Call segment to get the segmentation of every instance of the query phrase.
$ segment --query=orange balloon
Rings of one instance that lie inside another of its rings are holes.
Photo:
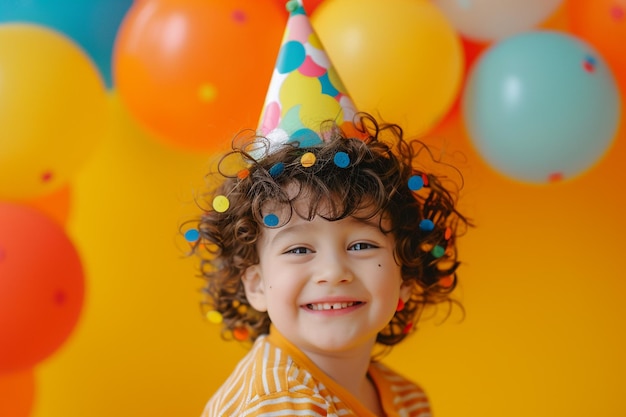
[[[84,295],[84,276],[80,258],[74,246],[63,229],[51,219],[34,209],[26,206],[0,202],[0,373],[29,368],[46,358],[62,345],[77,323],[82,308]]]
[[[35,395],[35,379],[32,369],[11,373],[0,373],[0,416],[13,417],[30,417],[33,406],[33,402]]]
[[[569,0],[567,4],[567,10],[569,17],[571,33],[592,44],[608,63],[622,90],[626,94],[626,0]]]
[[[120,28],[114,52],[114,76],[119,95],[133,116],[150,131],[168,143],[191,150],[212,151],[226,147],[239,130],[257,126],[285,27],[286,13],[261,0],[145,0],[133,4]]]

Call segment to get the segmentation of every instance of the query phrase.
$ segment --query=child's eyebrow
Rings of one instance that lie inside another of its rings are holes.
[[[309,230],[314,227],[310,222],[305,221],[297,224],[282,226],[269,240],[270,244],[274,243],[292,236],[304,235]],[[352,218],[345,219],[355,224],[362,225],[380,232],[381,230],[379,222],[374,219],[359,219],[351,217]]]

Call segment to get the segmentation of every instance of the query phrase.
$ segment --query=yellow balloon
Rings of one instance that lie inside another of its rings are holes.
[[[74,42],[57,32],[34,24],[2,24],[0,28],[0,199],[21,199],[39,197],[60,189],[78,170],[85,161],[105,131],[108,111],[105,86],[95,66],[88,57]]]
[[[410,135],[424,133],[434,127],[445,115],[452,105],[460,90],[464,68],[464,56],[459,36],[443,14],[428,0],[391,0],[385,3],[378,0],[330,0],[322,3],[312,16],[312,23],[338,73],[359,110],[370,112],[386,121],[402,124]]]

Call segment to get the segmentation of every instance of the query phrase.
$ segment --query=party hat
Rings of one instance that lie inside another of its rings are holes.
[[[272,146],[290,141],[296,141],[302,146],[308,146],[322,142],[319,130],[321,122],[332,120],[339,126],[351,125],[356,109],[310,22],[302,4],[302,0],[289,0],[285,6],[290,13],[265,101],[259,124],[259,133],[269,139]]]

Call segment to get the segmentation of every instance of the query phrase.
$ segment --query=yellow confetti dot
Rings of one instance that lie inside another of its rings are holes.
[[[201,85],[199,89],[198,94],[200,100],[206,102],[210,102],[215,101],[215,100],[217,96],[217,90],[215,86],[209,83],[206,83]]]
[[[206,317],[208,321],[214,324],[218,324],[222,323],[223,319],[222,315],[217,311],[213,310],[206,312]]]
[[[308,152],[301,156],[301,162],[302,166],[307,167],[311,167],[316,161],[316,157],[312,152]]]
[[[214,210],[221,213],[226,211],[229,207],[230,203],[227,197],[223,195],[217,195],[213,200],[213,206]]]
[[[242,315],[246,313],[247,311],[247,306],[245,305],[241,305],[237,307],[237,310],[238,314]]]

